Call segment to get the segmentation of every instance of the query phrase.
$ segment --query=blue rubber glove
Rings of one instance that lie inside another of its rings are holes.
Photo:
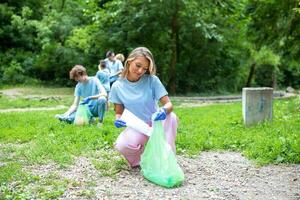
[[[114,123],[115,127],[119,128],[124,127],[126,127],[126,122],[122,121],[124,120],[117,119],[117,121],[116,119]]]
[[[165,120],[167,115],[167,113],[166,108],[163,108],[163,107],[159,109],[159,112],[158,110],[154,119],[154,121],[163,120]]]
[[[84,98],[80,104],[82,105],[85,104],[89,103],[89,102],[91,99],[91,97],[87,97],[85,98]]]

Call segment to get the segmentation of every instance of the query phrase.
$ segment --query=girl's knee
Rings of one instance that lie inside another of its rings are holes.
[[[127,149],[125,144],[124,143],[116,142],[114,146],[114,148],[122,154],[123,154],[126,152],[126,148]]]
[[[124,143],[120,142],[116,142],[114,146],[117,151],[121,153],[121,154],[127,158],[129,156],[135,156],[140,155],[143,150],[142,146],[140,145],[136,146],[132,146],[129,144]]]
[[[167,120],[169,121],[173,124],[178,124],[178,120],[179,122],[177,115],[173,112],[169,113],[170,114],[166,117],[169,118]]]

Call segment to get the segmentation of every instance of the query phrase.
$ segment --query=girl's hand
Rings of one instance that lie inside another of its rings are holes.
[[[167,115],[167,113],[166,108],[162,107],[162,109],[161,107],[157,113],[156,111],[156,117],[155,115],[154,121],[165,120]]]

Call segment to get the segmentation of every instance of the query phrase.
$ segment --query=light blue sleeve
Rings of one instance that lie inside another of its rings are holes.
[[[118,71],[121,70],[125,69],[124,68],[122,62],[118,60]]]
[[[157,101],[164,96],[168,95],[168,93],[165,88],[163,84],[161,82],[158,77],[153,75],[152,78],[152,89],[154,92],[154,97],[156,101],[157,99]]]
[[[99,79],[95,77],[93,78],[97,89],[98,94],[101,93],[101,85],[102,85]],[[96,93],[95,95],[97,95]]]
[[[112,85],[109,95],[109,102],[119,104],[123,104],[120,99],[118,95],[118,89],[119,91],[118,82],[116,82]]]
[[[96,74],[96,76],[99,80],[101,84],[102,83],[103,84],[106,80],[108,77],[107,75],[102,72],[98,71]]]
[[[80,85],[78,82],[75,87],[74,96],[76,96],[80,97],[81,95]]]

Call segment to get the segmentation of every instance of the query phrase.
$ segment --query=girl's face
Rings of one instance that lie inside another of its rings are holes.
[[[133,60],[129,62],[128,61],[129,66],[127,78],[130,81],[134,82],[139,80],[149,69],[150,62],[149,61],[146,57],[142,56],[138,57],[137,57]]]

